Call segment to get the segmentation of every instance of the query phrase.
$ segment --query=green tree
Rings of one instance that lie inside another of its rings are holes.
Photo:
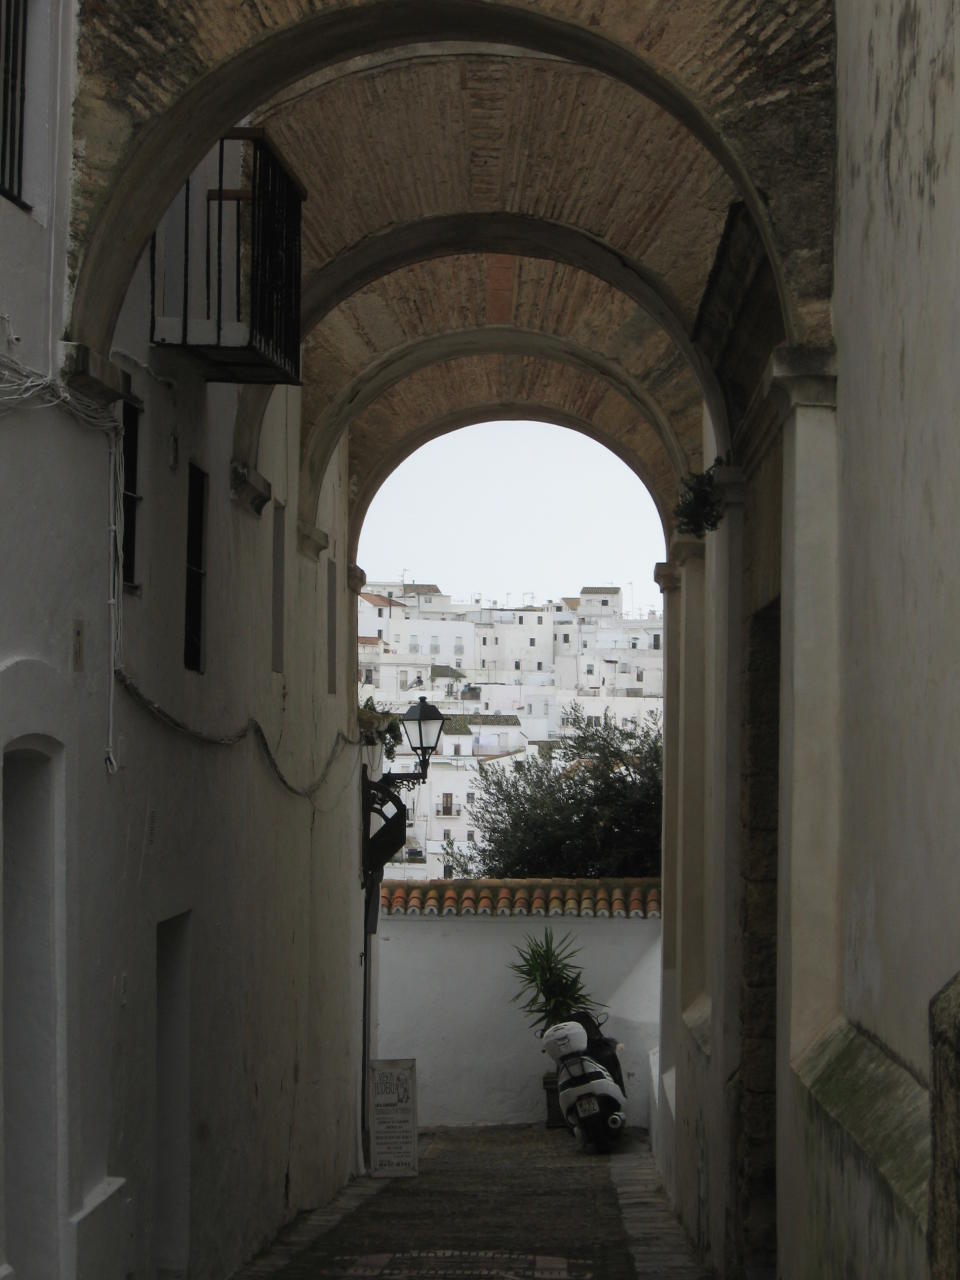
[[[621,725],[607,712],[602,719],[588,718],[576,702],[564,712],[571,732],[538,756],[518,761],[511,770],[497,764],[481,766],[476,800],[467,810],[479,835],[476,863],[480,875],[495,877],[659,875],[660,869],[662,793],[662,732],[659,716],[654,712],[639,726]]]
[[[441,852],[445,866],[449,866],[456,877],[473,877],[476,873],[474,861],[469,855],[460,851],[452,837],[448,836],[442,841]]]

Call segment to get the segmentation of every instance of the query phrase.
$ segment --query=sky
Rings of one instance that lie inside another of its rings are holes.
[[[437,583],[443,592],[459,599],[496,600],[501,606],[536,603],[578,593],[586,585],[621,586],[625,610],[660,609],[660,593],[652,578],[655,562],[665,560],[663,533],[654,503],[640,480],[612,452],[574,430],[536,422],[504,421],[466,427],[421,447],[392,474],[371,503],[360,537],[358,562],[371,582],[385,579]],[[426,494],[434,495],[433,516],[425,524]]]

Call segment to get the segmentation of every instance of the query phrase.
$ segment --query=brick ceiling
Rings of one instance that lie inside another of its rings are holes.
[[[79,273],[73,337],[105,347],[132,264],[176,186],[220,131],[247,115],[260,120],[308,190],[303,232],[306,321],[301,517],[312,521],[324,467],[347,430],[356,525],[376,488],[412,447],[453,426],[506,411],[553,418],[606,442],[646,481],[667,520],[681,472],[700,465],[703,397],[721,417],[723,330],[705,357],[696,328],[733,204],[749,210],[789,341],[828,341],[833,199],[833,30],[829,0],[526,0],[500,5],[467,0],[407,0],[338,6],[300,0],[206,0],[195,5],[102,0],[81,10],[77,185],[73,216],[73,260]]]

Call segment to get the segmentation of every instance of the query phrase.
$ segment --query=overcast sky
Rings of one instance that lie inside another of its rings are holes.
[[[535,422],[503,422],[475,425],[447,435],[421,448],[396,470],[371,503],[360,538],[358,561],[370,581],[390,579],[437,583],[446,594],[514,605],[577,594],[584,585],[621,586],[626,609],[660,608],[660,593],[652,578],[655,562],[665,559],[662,527],[653,503],[641,481],[607,449],[573,430]],[[410,513],[425,513],[427,493],[435,495],[435,514],[429,529]]]

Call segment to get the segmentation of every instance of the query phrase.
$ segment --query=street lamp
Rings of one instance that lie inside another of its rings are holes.
[[[366,765],[361,768],[363,819],[362,858],[363,884],[367,891],[367,932],[375,932],[379,907],[378,886],[386,863],[406,842],[406,807],[398,792],[400,788],[416,786],[425,781],[430,758],[437,749],[445,720],[443,714],[422,695],[419,701],[410,706],[400,719],[410,746],[418,761],[418,771],[407,773],[385,773],[375,780],[369,777]],[[376,815],[382,823],[376,831],[371,831],[371,817]]]
[[[409,785],[426,780],[430,758],[437,749],[445,720],[443,714],[433,705],[427,702],[426,696],[421,695],[418,702],[410,706],[400,720],[411,748],[421,765],[417,775],[405,775],[411,779]],[[400,782],[400,775],[387,774],[392,779]]]

